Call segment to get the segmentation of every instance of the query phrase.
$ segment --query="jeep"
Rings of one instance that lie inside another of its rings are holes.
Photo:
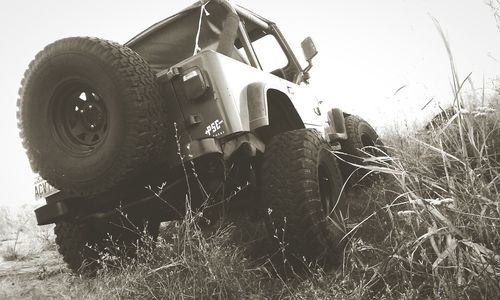
[[[313,59],[318,52],[311,38],[306,38],[301,44],[308,66],[303,68],[275,23],[226,0],[212,0],[199,2],[145,30],[123,45],[93,37],[74,37],[61,39],[45,47],[30,64],[22,80],[17,115],[20,134],[33,171],[40,174],[35,186],[36,198],[45,198],[46,204],[35,210],[38,225],[55,223],[56,244],[71,271],[83,272],[94,269],[99,249],[105,249],[109,237],[127,247],[130,256],[137,250],[139,233],[146,233],[155,240],[161,222],[181,219],[195,211],[208,224],[219,218],[228,207],[263,216],[272,224],[271,235],[285,242],[288,255],[326,264],[336,264],[341,258],[344,233],[342,211],[346,206],[342,192],[346,178],[360,176],[355,171],[363,163],[364,147],[382,147],[377,134],[366,121],[335,108],[322,111],[308,87]],[[271,71],[263,65],[255,47],[263,39],[272,40],[284,65]],[[251,197],[239,197],[248,192]]]

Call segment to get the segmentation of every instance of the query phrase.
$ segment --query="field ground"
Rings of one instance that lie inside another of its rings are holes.
[[[263,257],[265,229],[259,223],[239,217],[215,228],[213,232],[202,232],[191,219],[162,229],[155,251],[140,253],[134,261],[111,260],[113,267],[98,272],[96,278],[83,278],[70,274],[56,250],[51,226],[36,227],[31,206],[13,214],[0,206],[0,299],[181,299],[186,298],[237,299],[373,299],[497,299],[500,292],[500,108],[498,97],[490,107],[471,107],[430,123],[430,129],[409,133],[387,133],[384,140],[391,156],[366,158],[367,164],[364,169],[374,173],[367,177],[372,183],[358,182],[346,195],[350,204],[344,223],[346,245],[343,264],[335,270],[325,271],[309,263],[305,273],[281,272],[275,268],[289,270],[288,261]],[[273,256],[280,258],[278,250]]]
[[[61,283],[71,281],[71,276],[65,266],[61,258],[54,247],[51,249],[33,249],[34,245],[32,238],[26,234],[20,233],[16,243],[16,235],[11,235],[3,238],[0,242],[0,284],[0,299],[32,299],[63,298],[70,284],[66,285]],[[14,255],[11,250],[15,243],[16,245],[15,255],[20,257],[8,257],[7,254]]]

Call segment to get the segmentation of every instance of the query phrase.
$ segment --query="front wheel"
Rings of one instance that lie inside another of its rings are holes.
[[[340,164],[344,179],[350,183],[354,184],[365,178],[365,177],[370,171],[369,163],[366,162],[366,159],[375,157],[386,156],[386,150],[380,138],[375,130],[368,122],[357,116],[353,115],[349,115],[345,119],[346,130],[348,139],[340,142],[343,154],[340,156],[343,160]],[[369,178],[364,183],[370,182]]]
[[[332,153],[329,145],[316,130],[301,129],[283,133],[274,137],[266,147],[261,172],[261,197],[271,221],[271,237],[283,247],[288,257],[293,257],[301,261],[305,258],[310,261],[315,261],[322,265],[330,265],[339,263],[343,246],[342,239],[344,235],[343,217],[341,212],[344,207],[342,194],[343,180],[335,157]]]

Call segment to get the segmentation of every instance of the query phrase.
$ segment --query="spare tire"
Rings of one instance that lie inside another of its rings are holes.
[[[25,73],[18,102],[18,127],[33,170],[39,174],[55,187],[70,194],[82,196],[97,194],[113,187],[122,182],[146,163],[152,159],[154,154],[159,152],[164,144],[162,129],[166,121],[165,110],[161,101],[156,79],[147,62],[131,49],[113,42],[90,37],[74,37],[56,41],[37,54]]]

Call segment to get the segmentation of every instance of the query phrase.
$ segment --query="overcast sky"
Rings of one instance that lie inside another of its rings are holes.
[[[277,23],[301,60],[300,42],[307,36],[312,36],[320,53],[315,59],[312,74],[311,85],[319,98],[343,109],[360,115],[378,127],[388,126],[406,120],[410,123],[428,118],[439,102],[443,107],[451,101],[450,80],[450,69],[445,48],[431,18],[435,17],[440,23],[449,39],[460,75],[462,79],[471,72],[476,88],[481,89],[484,77],[487,84],[495,77],[500,66],[500,35],[491,12],[482,0],[313,0],[303,1],[277,0],[271,1],[241,0],[236,2]],[[85,1],[55,0],[34,1],[18,0],[4,2],[0,10],[1,59],[0,86],[2,93],[2,108],[0,112],[2,148],[0,159],[0,186],[2,194],[0,205],[33,202],[32,174],[20,143],[15,118],[17,93],[22,76],[28,64],[38,51],[55,40],[70,36],[95,36],[123,43],[150,25],[190,5],[194,1],[139,1],[123,0],[119,1],[89,0]],[[422,112],[422,108],[432,98],[436,99]],[[406,86],[395,95],[396,89]]]

